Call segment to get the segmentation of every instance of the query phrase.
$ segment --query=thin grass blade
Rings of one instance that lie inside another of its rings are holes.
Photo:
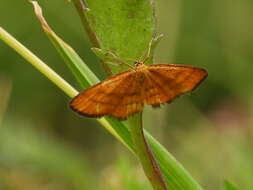
[[[91,84],[95,84],[99,82],[99,80],[96,76],[89,68],[71,46],[70,46],[59,37],[56,34],[50,27],[47,22],[43,16],[41,7],[39,5],[36,1],[31,1],[32,5],[33,3],[35,13],[37,17],[40,22],[43,29],[54,46],[63,59],[66,64],[69,68],[79,83],[81,84],[82,88],[87,88],[91,86]]]

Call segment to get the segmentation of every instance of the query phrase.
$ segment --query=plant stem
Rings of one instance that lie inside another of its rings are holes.
[[[72,0],[73,4],[74,2],[75,8],[76,8],[79,15],[82,23],[84,27],[84,28],[88,35],[90,40],[93,45],[94,46],[98,48],[100,48],[100,44],[98,39],[97,38],[96,34],[93,32],[88,20],[87,16],[86,16],[85,12],[89,11],[89,10],[85,1],[83,0]]]
[[[7,44],[11,47],[22,56],[37,69],[42,73],[49,79],[54,83],[64,92],[69,96],[72,97],[76,96],[78,93],[72,86],[63,79],[55,72],[49,67],[41,60],[29,50],[19,42],[12,36],[8,33],[1,27],[0,28],[0,39],[1,39]]]
[[[87,6],[87,2],[86,4],[85,0],[72,0],[73,3],[80,17],[82,23],[86,32],[88,35],[91,42],[93,46],[97,48],[101,48],[101,46],[99,42],[99,40],[96,35],[94,31],[93,31],[86,13],[87,11],[88,13],[89,9]],[[105,71],[108,76],[112,75],[112,73],[109,67],[102,61],[101,62],[101,63]]]
[[[135,151],[141,163],[146,175],[151,183],[154,189],[155,190],[168,190],[167,186],[164,180],[159,167],[153,155],[152,151],[145,138],[143,131],[142,117],[142,113],[139,113],[129,118],[129,128],[134,146],[135,147]]]

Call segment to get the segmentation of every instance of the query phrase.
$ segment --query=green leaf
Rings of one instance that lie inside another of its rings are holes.
[[[90,24],[99,41],[100,45],[102,49],[110,50],[114,52],[121,57],[134,58],[138,59],[147,48],[149,43],[152,39],[155,28],[155,20],[153,16],[153,8],[151,5],[151,1],[143,0],[102,0],[88,0],[87,3],[89,10],[87,13]]]
[[[85,4],[83,0],[73,0],[73,1],[78,9],[79,13],[87,31],[95,47],[113,52],[116,56],[123,58],[130,58],[138,60],[143,56],[150,42],[155,35],[155,22],[153,5],[153,1],[149,0],[87,0]],[[109,65],[112,73],[116,73],[129,69],[127,66],[115,67]],[[79,3],[83,1],[83,4]],[[84,5],[86,9],[83,8]]]
[[[202,190],[202,188],[193,178],[184,168],[164,147],[147,132],[145,130],[145,135],[148,141],[151,146],[153,152],[165,179],[168,185],[169,189],[178,190]]]
[[[234,185],[229,182],[230,181],[225,180],[224,182],[224,186],[223,190],[240,190],[234,186]]]

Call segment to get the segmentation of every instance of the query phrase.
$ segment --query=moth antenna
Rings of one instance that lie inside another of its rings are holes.
[[[120,65],[124,64],[131,68],[131,69],[135,69],[136,68],[132,65],[128,63],[127,62],[127,61],[131,61],[135,62],[136,60],[128,58],[121,58],[112,52],[109,53],[113,56],[113,60],[119,62],[114,64],[111,62],[107,62],[110,63],[112,65],[116,65],[120,66]]]
[[[148,57],[147,57],[142,61],[143,63],[143,64],[150,58]]]
[[[120,66],[124,63],[119,62],[119,63],[108,62],[106,63],[114,66]]]

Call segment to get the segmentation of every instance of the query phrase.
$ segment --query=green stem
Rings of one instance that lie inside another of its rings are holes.
[[[101,46],[99,42],[99,40],[96,35],[94,31],[93,31],[88,18],[87,13],[89,10],[89,9],[85,0],[72,0],[73,3],[78,13],[85,30],[88,35],[91,42],[93,46],[97,48],[101,48]],[[101,61],[103,67],[105,71],[108,76],[112,75],[112,73],[110,69],[105,63]]]
[[[49,79],[54,83],[64,92],[69,96],[72,97],[76,96],[78,93],[78,92],[55,72],[29,50],[19,42],[12,36],[8,33],[1,27],[0,28],[0,39],[1,39],[12,48],[22,56],[37,69],[42,73]]]
[[[151,183],[154,189],[155,190],[168,190],[168,189],[161,173],[160,169],[146,140],[144,136],[143,130],[142,117],[142,113],[139,113],[129,118],[129,128],[134,146],[135,147],[135,151],[141,163],[146,175]]]
[[[97,38],[96,34],[93,32],[88,20],[87,16],[86,16],[85,12],[89,11],[89,10],[85,1],[83,0],[72,0],[73,4],[74,2],[75,8],[76,8],[79,15],[82,23],[84,27],[84,28],[88,35],[90,40],[94,47],[100,48],[100,44],[98,39]]]

